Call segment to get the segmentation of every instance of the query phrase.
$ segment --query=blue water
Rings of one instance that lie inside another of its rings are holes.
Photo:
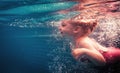
[[[65,17],[65,15],[58,15],[56,12],[60,10],[68,8],[74,5],[75,3],[76,2],[71,2],[59,0],[1,0],[0,3],[0,73],[52,73],[53,71],[49,69],[49,63],[52,62],[53,58],[49,56],[48,56],[52,50],[57,47],[59,42],[60,43],[62,44],[62,41],[57,42],[55,38],[56,37],[51,36],[53,33],[55,29],[54,27],[50,26],[49,22],[53,21],[57,21]]]
[[[45,47],[48,46],[49,46],[49,42],[46,41],[50,39],[49,37],[40,37],[42,38],[36,37],[22,37],[23,36],[29,36],[34,35],[32,34],[36,31],[40,31],[40,28],[30,29],[24,29],[26,28],[21,29],[16,27],[10,27],[4,26],[3,28],[2,26],[1,39],[1,47],[0,45],[1,55],[1,71],[4,73],[20,73],[18,72],[23,73],[39,73],[41,72],[46,73],[48,72],[48,68],[47,63],[48,62],[50,58],[48,56],[47,58],[47,53],[49,53],[50,49],[50,47]],[[20,37],[18,36],[22,36]]]

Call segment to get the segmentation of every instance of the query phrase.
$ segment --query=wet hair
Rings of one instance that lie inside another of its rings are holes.
[[[87,33],[88,33],[90,29],[90,32],[92,32],[96,26],[97,24],[97,20],[93,19],[78,19],[80,20],[69,19],[68,22],[69,23],[73,25],[75,28],[75,26],[79,26],[82,27],[86,34]]]

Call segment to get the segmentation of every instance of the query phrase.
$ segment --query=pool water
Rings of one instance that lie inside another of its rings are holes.
[[[72,1],[66,0],[1,0],[0,3],[0,51],[0,73],[101,73],[99,72],[105,73],[109,72],[113,68],[109,68],[106,72],[105,69],[101,70],[97,70],[96,68],[92,68],[85,64],[79,63],[76,62],[73,58],[70,53],[69,40],[60,37],[57,27],[60,23],[59,20],[67,18],[70,18],[78,14],[76,11],[70,12],[66,14],[62,14],[56,13],[60,10],[66,9],[71,7],[77,3]]]
[[[60,10],[68,8],[74,5],[76,2],[65,1],[59,0],[1,0],[0,3],[0,46],[0,73],[52,73],[53,71],[49,69],[49,63],[51,63],[53,59],[53,58],[49,56],[50,52],[54,49],[57,48],[58,44],[60,47],[60,42],[62,46],[62,41],[55,41],[56,39],[54,36],[55,33],[52,32],[58,29],[55,28],[51,26],[54,24],[52,23],[66,17],[64,14],[58,15],[56,12]],[[74,12],[69,14],[73,14],[74,16]]]

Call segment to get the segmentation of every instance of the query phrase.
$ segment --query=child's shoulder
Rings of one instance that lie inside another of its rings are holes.
[[[93,42],[88,39],[84,39],[80,41],[79,42],[79,46],[83,47],[84,48],[92,48],[93,47],[92,43]]]
[[[92,40],[89,38],[86,38],[82,39],[78,42],[81,44],[88,44],[92,43]]]

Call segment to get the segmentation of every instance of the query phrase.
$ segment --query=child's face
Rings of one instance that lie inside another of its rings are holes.
[[[64,37],[64,35],[73,36],[75,34],[73,32],[74,28],[70,23],[69,24],[67,20],[63,20],[65,21],[62,21],[61,25],[59,27],[60,32]]]

